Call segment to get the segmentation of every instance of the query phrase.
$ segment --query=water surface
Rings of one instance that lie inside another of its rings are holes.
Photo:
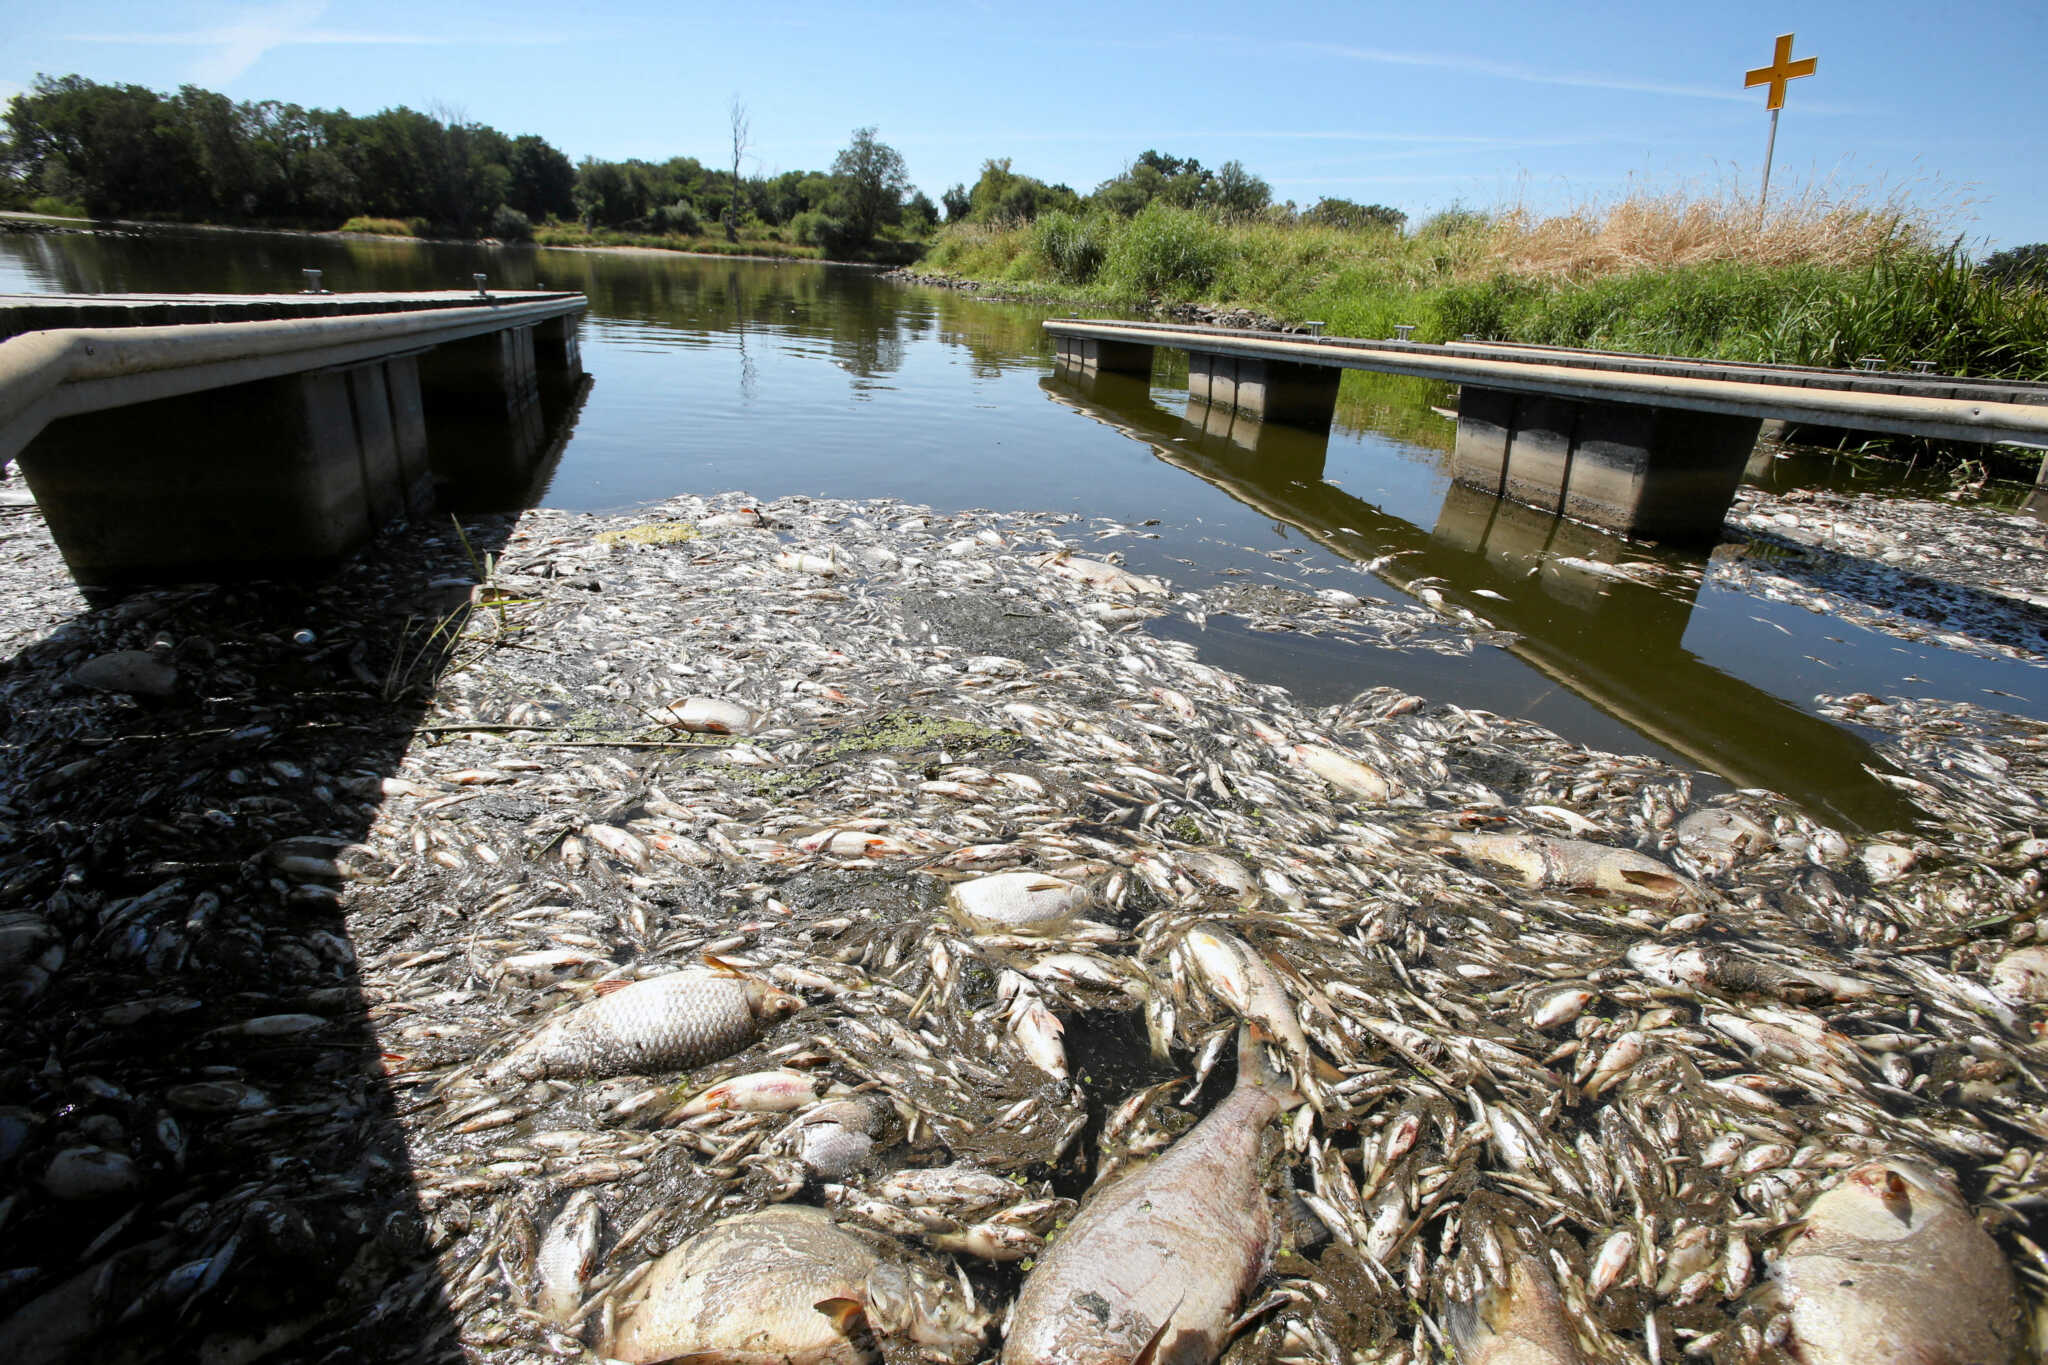
[[[590,295],[582,357],[594,380],[543,496],[546,506],[612,511],[686,492],[900,498],[937,507],[1057,510],[1140,528],[1155,539],[1108,539],[1136,567],[1185,587],[1263,583],[1410,603],[1426,587],[1517,635],[1461,658],[1247,629],[1238,617],[1166,618],[1147,628],[1194,641],[1210,661],[1325,703],[1386,683],[1441,701],[1528,717],[1595,747],[1654,754],[1699,772],[1707,785],[1769,786],[1852,828],[1900,827],[1914,810],[1864,769],[1876,761],[1864,736],[1814,713],[1817,692],[1940,696],[2048,717],[2042,669],[1922,646],[1691,578],[1642,585],[1577,571],[1557,561],[1643,556],[1599,534],[1452,487],[1447,470],[1452,424],[1430,410],[1449,401],[1441,387],[1347,374],[1337,425],[1326,440],[1187,406],[1182,361],[1164,353],[1154,379],[1073,382],[1056,374],[1040,308],[891,283],[868,269],[748,260],[173,231],[138,237],[19,233],[0,237],[0,292],[296,291],[303,267],[319,267],[334,291],[466,287],[479,270],[497,287],[578,288]]]

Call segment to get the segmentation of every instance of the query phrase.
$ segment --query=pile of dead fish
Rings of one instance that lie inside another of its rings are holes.
[[[792,1360],[1424,1362],[2014,1360],[2039,1337],[2048,1138],[2042,726],[1869,697],[1837,703],[1889,728],[1927,822],[1880,838],[1848,837],[1761,791],[1698,799],[1682,771],[1576,747],[1532,724],[1374,687],[1322,711],[1214,668],[1141,627],[1160,608],[1199,605],[1115,562],[1065,518],[935,514],[902,504],[677,499],[626,521],[548,513],[389,546],[329,585],[147,593],[47,634],[0,676],[7,726],[0,790],[0,961],[12,1015],[0,1101],[2,1342],[16,1358]]]
[[[2048,521],[2022,514],[1901,498],[1801,490],[1776,497],[1748,488],[1739,491],[1727,525],[1744,533],[1715,547],[1711,577],[1718,586],[1793,605],[1909,641],[1986,658],[2048,663]]]

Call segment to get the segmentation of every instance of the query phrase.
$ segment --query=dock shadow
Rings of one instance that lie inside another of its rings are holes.
[[[405,1061],[382,1053],[373,1022],[405,1013],[402,983],[364,983],[357,955],[411,925],[404,907],[357,914],[355,893],[399,874],[365,848],[383,794],[427,709],[486,557],[500,553],[518,517],[503,510],[388,531],[326,577],[93,593],[76,612],[42,633],[0,637],[0,909],[0,1353],[17,1362],[302,1359],[414,1361],[458,1357],[457,1323],[435,1254],[458,1235],[423,1210],[403,1128]],[[77,679],[78,665],[120,651],[147,653],[176,671],[165,696],[97,691]],[[38,514],[11,510],[5,580],[65,572]],[[549,432],[527,454],[526,499],[542,492],[581,401],[582,389],[549,406]],[[457,927],[460,906],[412,908]]]

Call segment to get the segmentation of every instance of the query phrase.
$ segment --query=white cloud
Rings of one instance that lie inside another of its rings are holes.
[[[236,21],[211,28],[149,32],[86,32],[63,35],[70,41],[114,45],[190,47],[208,49],[189,69],[188,78],[202,85],[217,87],[233,82],[270,51],[287,46],[438,46],[458,44],[533,45],[557,41],[556,35],[494,33],[488,36],[350,30],[316,25],[328,8],[328,0],[280,0],[273,4],[247,8]]]
[[[1742,103],[1755,102],[1756,96],[1750,91],[1641,80],[1595,73],[1563,71],[1461,55],[1302,42],[1291,45],[1333,56],[1364,62],[1466,72],[1507,80],[1590,89],[1601,89]]]

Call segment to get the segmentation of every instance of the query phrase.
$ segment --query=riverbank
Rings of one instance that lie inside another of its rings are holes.
[[[1327,1070],[1317,1111],[1289,1126],[1309,1156],[1268,1287],[1295,1290],[1253,1333],[1252,1357],[1413,1362],[1424,1321],[1451,1318],[1485,1265],[1451,1251],[1450,1219],[1540,1241],[1580,1339],[1609,1356],[1735,1330],[1772,1227],[1861,1161],[1901,1155],[1955,1174],[2010,1256],[2048,1181],[2048,1101],[2033,1080],[2032,1036],[2048,1019],[2026,972],[2048,866],[2048,728],[1975,706],[1837,698],[1908,776],[1926,823],[1882,837],[1848,837],[1763,791],[1697,800],[1685,771],[1573,745],[1532,724],[1378,686],[1323,709],[1213,667],[1140,623],[1229,607],[1103,561],[1141,533],[1063,515],[943,514],[896,502],[681,497],[619,518],[539,511],[387,536],[328,581],[149,591],[88,610],[31,508],[6,512],[0,588],[24,607],[0,622],[0,880],[10,899],[0,978],[18,1020],[0,1050],[0,1159],[18,1186],[0,1292],[0,1346],[109,1359],[176,1353],[535,1361],[599,1348],[655,1258],[715,1220],[785,1201],[824,1206],[908,1256],[954,1258],[995,1314],[1098,1177],[1170,1142],[1219,1099],[1237,1017],[1185,946],[1195,928],[1254,943]],[[497,1065],[535,1028],[614,986],[710,961],[796,994],[803,1009],[734,1040],[731,1057],[626,1075],[526,1079]],[[1260,611],[1386,634],[1452,650],[1483,597],[1422,608],[1266,591]],[[1079,889],[1085,907],[1022,932],[958,918],[956,888],[1008,870]],[[889,1173],[952,1163],[1014,1180],[1016,1207],[904,1212]],[[1569,837],[1631,875],[1575,882],[1571,862],[1522,858],[1521,836]],[[683,1104],[717,1079],[774,1068],[794,1101]],[[1640,1228],[1649,1271],[1593,1286],[1615,1227]],[[109,691],[110,654],[153,652],[161,687]],[[801,1134],[828,1122],[856,1159],[832,1167]],[[729,731],[690,731],[673,708],[694,696]],[[1668,1266],[1741,1265],[1699,1292]],[[1413,1277],[1360,1275],[1361,1250]]]
[[[76,232],[88,234],[113,232],[133,236],[155,232],[242,235],[349,241],[585,251],[636,252],[728,259],[869,265],[890,269],[916,257],[924,249],[921,243],[883,243],[888,250],[854,259],[827,258],[816,248],[761,239],[744,239],[736,245],[715,237],[678,238],[543,226],[532,241],[428,237],[401,233],[303,229],[117,219],[65,218],[18,211],[0,211],[0,230]]]
[[[916,268],[1045,299],[1070,299],[1119,308],[1191,303],[1268,315],[1286,325],[1321,320],[1332,334],[1378,337],[1411,323],[1417,340],[1444,341],[1464,336],[1726,359],[1847,367],[1872,354],[1899,368],[1922,359],[1944,374],[2048,378],[2048,293],[1984,278],[1953,248],[1946,251],[1883,215],[1821,214],[1756,229],[1717,204],[1711,223],[1690,222],[1695,206],[1675,205],[1662,217],[1624,202],[1599,218],[1533,221],[1516,215],[1451,214],[1410,234],[1290,223],[1229,222],[1156,204],[1131,219],[1049,213],[1030,225],[949,224]]]

